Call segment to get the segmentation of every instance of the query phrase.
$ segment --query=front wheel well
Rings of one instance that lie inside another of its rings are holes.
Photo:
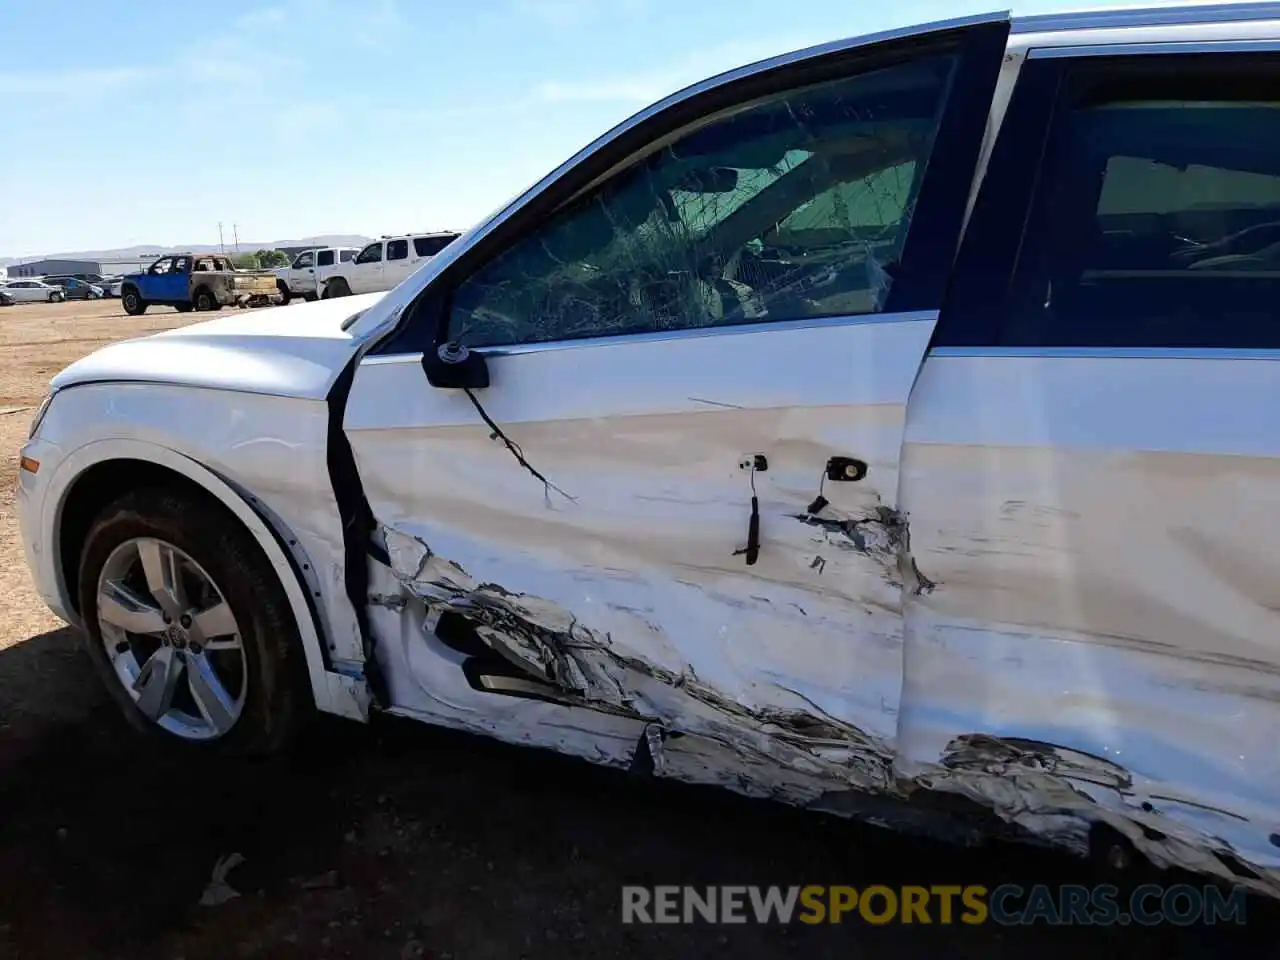
[[[76,613],[80,614],[78,580],[81,553],[90,528],[96,519],[107,506],[129,491],[145,488],[164,489],[182,493],[209,505],[210,509],[219,511],[229,523],[240,524],[239,518],[220,500],[197,482],[174,470],[150,461],[133,459],[115,459],[101,462],[84,471],[73,483],[62,503],[58,532],[60,570],[69,600]]]

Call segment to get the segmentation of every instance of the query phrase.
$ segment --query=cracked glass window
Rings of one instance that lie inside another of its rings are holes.
[[[562,209],[464,281],[454,293],[449,334],[472,348],[876,312],[883,308],[939,122],[954,58],[940,55],[793,90],[709,117],[678,135],[655,144],[624,171]]]

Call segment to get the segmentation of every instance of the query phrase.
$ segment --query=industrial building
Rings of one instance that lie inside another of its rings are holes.
[[[55,275],[97,274],[111,276],[140,271],[164,254],[156,253],[125,259],[85,260],[81,259],[42,259],[9,265],[6,269],[9,278],[32,277]]]

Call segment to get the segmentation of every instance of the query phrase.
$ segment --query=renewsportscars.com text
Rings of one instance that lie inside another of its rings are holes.
[[[622,888],[622,922],[628,924],[766,924],[859,922],[868,924],[1075,925],[1244,924],[1247,899],[1244,890],[1183,884],[1173,886],[1143,885],[1126,894],[1113,885],[1022,886],[1010,884],[989,888],[979,885],[886,886],[874,885],[865,887],[816,885],[794,886],[627,886]]]

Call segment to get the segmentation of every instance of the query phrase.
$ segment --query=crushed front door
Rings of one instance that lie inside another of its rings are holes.
[[[431,388],[416,354],[374,353],[357,370],[344,422],[401,595],[377,601],[400,612],[399,629],[382,629],[397,705],[407,712],[567,749],[563,713],[551,724],[544,700],[574,707],[576,729],[621,716],[700,754],[702,766],[735,785],[808,799],[831,790],[887,787],[902,677],[902,591],[914,587],[896,496],[906,401],[932,334],[1007,33],[1007,22],[996,18],[845,51],[838,65],[816,56],[813,74],[782,73],[771,90],[756,77],[735,104],[720,90],[705,116],[688,117],[622,162],[621,171],[506,239],[498,255],[436,278],[426,300],[448,304],[443,316],[422,308],[412,322],[447,326],[447,337],[487,356],[492,386],[472,392]]]

